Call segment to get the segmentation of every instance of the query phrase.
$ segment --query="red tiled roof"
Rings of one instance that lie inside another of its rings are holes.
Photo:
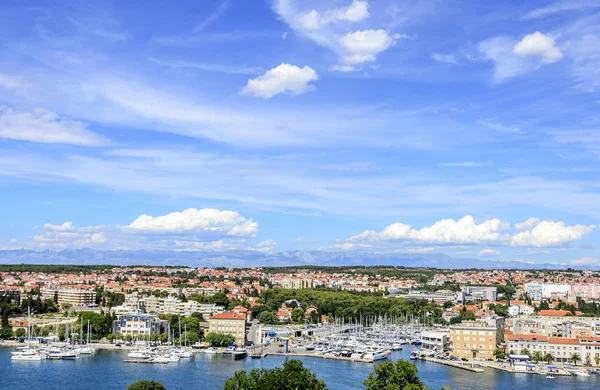
[[[536,340],[537,341],[548,341],[548,337],[542,335],[528,334],[510,334],[512,335],[507,335],[508,340],[517,340],[532,341]]]
[[[232,313],[226,312],[228,313],[221,313],[211,316],[210,319],[226,319],[245,320],[246,318],[247,317],[243,314]]]
[[[580,344],[580,340],[579,339],[559,338],[549,338],[549,342],[551,343],[558,344]]]
[[[566,316],[569,311],[561,310],[541,310],[539,313],[540,316]]]

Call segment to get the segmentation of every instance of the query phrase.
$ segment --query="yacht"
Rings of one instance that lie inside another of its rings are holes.
[[[209,354],[217,354],[218,352],[214,347],[210,347],[206,349],[204,353]]]
[[[591,376],[590,373],[584,370],[578,369],[580,370],[571,370],[571,373],[574,375],[578,376],[587,377]]]
[[[45,359],[45,355],[42,354],[37,351],[31,350],[21,350],[23,351],[18,351],[13,353],[11,357],[11,360],[22,361],[40,361]]]
[[[546,377],[548,379],[556,379],[554,378],[556,377],[551,374],[547,374]]]
[[[140,359],[142,360],[149,359],[151,358],[150,354],[146,351],[138,350],[136,351],[132,351],[127,354],[128,358],[135,359]]]

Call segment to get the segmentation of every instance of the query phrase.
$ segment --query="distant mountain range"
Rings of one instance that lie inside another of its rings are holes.
[[[549,264],[533,264],[515,261],[484,260],[473,258],[455,258],[440,253],[434,254],[398,254],[316,251],[293,251],[274,253],[265,253],[253,251],[204,252],[145,250],[127,250],[107,251],[88,249],[66,250],[57,251],[51,250],[37,251],[21,249],[22,250],[0,250],[0,264],[76,264],[80,265],[95,264],[136,265],[177,265],[195,267],[243,267],[266,266],[311,265],[335,266],[354,265],[387,265],[413,267],[423,267],[453,269],[466,268],[493,269],[562,269],[568,266]],[[600,269],[600,267],[592,267],[592,269]]]

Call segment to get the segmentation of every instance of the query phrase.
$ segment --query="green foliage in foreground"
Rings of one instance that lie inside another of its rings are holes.
[[[400,359],[396,362],[388,361],[375,366],[375,371],[371,373],[365,382],[363,382],[367,390],[429,390],[418,377],[416,365],[405,360]]]
[[[131,384],[127,387],[127,390],[166,390],[166,388],[162,383],[152,380],[143,380],[141,381],[135,382]]]
[[[328,389],[323,380],[317,378],[315,374],[308,369],[303,367],[302,362],[298,360],[289,360],[283,364],[283,368],[278,367],[270,370],[264,369],[253,369],[248,373],[244,370],[237,371],[234,376],[227,380],[224,386],[224,390],[264,390],[268,389],[291,390],[326,390]]]

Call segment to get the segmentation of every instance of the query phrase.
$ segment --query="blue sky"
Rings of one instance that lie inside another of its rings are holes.
[[[600,149],[600,4],[596,1],[483,2],[479,1],[209,1],[182,1],[173,6],[157,0],[140,3],[47,1],[9,2],[0,8],[0,197],[2,201],[1,248],[58,249],[66,248],[282,251],[300,249],[413,253],[445,253],[453,256],[586,266],[599,264],[597,223],[600,217],[599,167]]]

